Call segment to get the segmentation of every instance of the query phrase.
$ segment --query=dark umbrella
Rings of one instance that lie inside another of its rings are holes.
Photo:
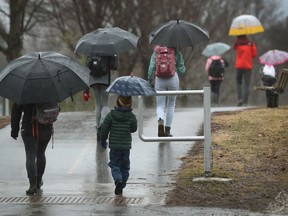
[[[139,77],[137,77],[132,75],[130,76],[121,76],[114,80],[106,90],[108,93],[112,93],[124,96],[138,96],[140,95],[145,96],[149,96],[156,95],[156,92],[147,81]]]
[[[0,95],[9,99],[18,104],[40,103],[53,102],[60,102],[66,98],[84,89],[88,88],[89,84],[89,70],[75,61],[65,56],[55,52],[32,52],[12,61],[2,68],[0,72]]]
[[[139,37],[130,32],[124,30],[118,27],[114,27],[112,28],[100,28],[81,37],[78,41],[76,45],[75,52],[78,53],[83,54],[87,56],[92,56],[93,54],[112,55],[119,54],[128,51],[128,50],[137,48],[137,44]]]
[[[196,25],[191,23],[184,20],[173,20],[166,23],[164,24],[149,34],[149,42],[150,44],[159,45],[170,47],[175,47],[179,46],[184,47],[186,46],[191,47],[199,43],[210,39],[208,32]]]

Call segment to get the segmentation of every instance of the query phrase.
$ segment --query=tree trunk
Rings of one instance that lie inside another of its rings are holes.
[[[26,1],[20,0],[12,0],[14,1],[10,1],[10,31],[6,41],[7,45],[7,53],[6,57],[7,61],[10,61],[20,56],[21,56],[21,52],[23,47],[23,25],[24,13],[26,5]]]

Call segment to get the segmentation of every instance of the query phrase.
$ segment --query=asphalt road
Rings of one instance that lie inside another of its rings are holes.
[[[93,112],[75,112],[71,113],[61,113],[58,120],[55,124],[54,145],[52,150],[52,141],[48,146],[46,154],[47,160],[46,171],[44,175],[44,184],[40,193],[34,196],[26,196],[25,191],[28,187],[28,180],[26,176],[24,147],[21,137],[16,141],[10,138],[10,125],[0,130],[1,145],[0,172],[0,215],[133,215],[262,215],[237,209],[174,207],[166,207],[164,202],[166,193],[173,188],[173,178],[181,164],[181,158],[193,147],[194,142],[170,142],[162,143],[141,141],[137,132],[133,134],[133,146],[131,152],[131,166],[130,177],[122,197],[114,196],[114,186],[109,167],[107,167],[109,150],[102,149],[96,142],[95,116]],[[187,108],[185,109],[176,109],[172,130],[174,136],[195,136],[203,121],[203,108]],[[144,117],[144,136],[157,136],[157,121],[155,115],[155,110],[145,110]],[[137,108],[134,114],[138,115]],[[229,110],[238,108],[230,108]]]

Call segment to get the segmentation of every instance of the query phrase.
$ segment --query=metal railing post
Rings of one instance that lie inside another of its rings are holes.
[[[210,87],[204,87],[204,173],[205,177],[209,177],[211,174],[211,161],[212,157],[211,152],[212,151],[211,146],[211,98]]]
[[[138,111],[140,115],[138,115],[138,130],[139,138],[142,133],[143,135],[143,122],[144,124],[143,117],[143,111],[144,113],[143,106],[143,98],[144,97],[140,96],[138,98]]]
[[[143,122],[144,124],[143,118],[144,110],[143,97],[141,96],[138,97],[138,113],[139,111],[138,120],[138,134],[140,139],[145,142],[163,142],[175,141],[179,142],[182,141],[204,141],[204,173],[205,177],[211,176],[211,170],[212,166],[211,161],[212,157],[211,138],[211,110],[210,87],[204,87],[203,90],[190,90],[168,91],[157,91],[157,95],[185,95],[200,94],[204,95],[203,99],[204,115],[204,136],[192,136],[170,137],[148,137],[143,134],[144,130],[143,129]]]

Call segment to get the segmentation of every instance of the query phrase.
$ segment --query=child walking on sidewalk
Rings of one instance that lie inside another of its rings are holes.
[[[101,125],[101,138],[102,146],[105,148],[106,141],[109,135],[109,146],[110,150],[109,157],[110,161],[108,165],[111,169],[112,176],[114,180],[115,184],[115,195],[122,195],[123,189],[126,185],[129,176],[130,166],[130,152],[132,140],[131,132],[132,133],[137,131],[137,120],[135,115],[133,114],[131,106],[132,104],[132,98],[130,97],[118,96],[117,101],[117,106],[112,110],[107,115]]]

